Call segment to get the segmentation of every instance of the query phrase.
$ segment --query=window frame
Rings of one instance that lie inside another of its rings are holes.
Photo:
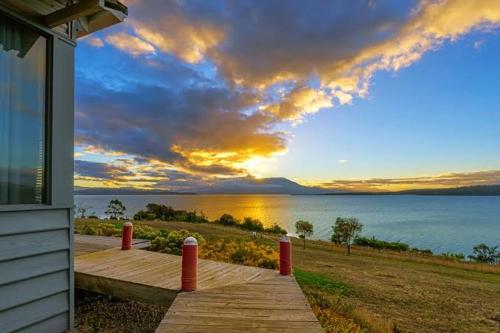
[[[54,208],[52,205],[51,185],[52,175],[51,169],[52,153],[52,135],[53,131],[52,124],[53,85],[54,35],[53,33],[36,24],[5,9],[0,6],[0,16],[3,16],[35,32],[46,40],[45,61],[45,82],[44,125],[44,144],[43,179],[41,191],[42,193],[41,203],[17,204],[0,204],[0,211],[8,211],[31,210]]]

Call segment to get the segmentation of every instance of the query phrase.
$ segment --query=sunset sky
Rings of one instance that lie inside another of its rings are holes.
[[[82,187],[132,187],[152,189],[189,190],[229,178],[285,177],[303,184],[338,189],[369,190],[446,187],[500,183],[500,1],[485,0],[413,1],[269,1],[194,1],[128,0],[129,16],[125,23],[80,40],[77,50],[76,77],[76,112],[75,185]]]

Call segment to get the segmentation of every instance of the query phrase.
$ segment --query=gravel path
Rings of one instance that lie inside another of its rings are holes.
[[[80,290],[76,290],[75,295],[75,328],[72,333],[153,333],[163,318],[170,304],[163,307],[115,298],[110,296],[86,292]]]

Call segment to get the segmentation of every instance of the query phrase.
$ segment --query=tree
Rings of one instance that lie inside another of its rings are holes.
[[[87,218],[87,214],[88,210],[92,208],[92,207],[83,204],[79,204],[75,209],[76,210],[75,214],[76,218],[80,218],[82,219]]]
[[[295,225],[297,235],[298,234],[299,234],[299,238],[303,238],[303,247],[305,250],[306,244],[306,237],[310,237],[313,233],[313,226],[310,222],[301,220],[298,220]]]
[[[500,263],[500,252],[497,250],[498,246],[492,246],[490,247],[483,243],[473,246],[473,254],[468,257],[473,260],[478,262],[492,264],[496,264]]]
[[[107,208],[108,208],[105,213],[106,215],[110,216],[110,219],[119,219],[124,216],[124,212],[126,211],[126,208],[120,200],[116,199],[110,201]]]
[[[347,247],[347,254],[350,255],[351,246],[354,240],[359,234],[362,230],[363,225],[359,221],[358,219],[353,217],[345,218],[337,217],[336,221],[334,226],[332,226],[333,229],[332,242],[340,244],[345,244]]]

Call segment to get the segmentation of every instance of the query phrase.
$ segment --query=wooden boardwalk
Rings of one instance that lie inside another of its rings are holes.
[[[92,248],[92,244],[99,239],[91,239],[80,236],[75,239],[75,243],[85,243],[85,251],[78,252],[75,261],[75,284],[77,288],[113,295],[118,297],[171,306],[156,332],[296,332],[323,332],[294,277],[281,276],[276,271],[265,269],[204,260],[199,260],[198,275],[198,290],[190,293],[180,293],[181,257],[137,249],[123,251],[109,243],[96,243],[100,246]]]

